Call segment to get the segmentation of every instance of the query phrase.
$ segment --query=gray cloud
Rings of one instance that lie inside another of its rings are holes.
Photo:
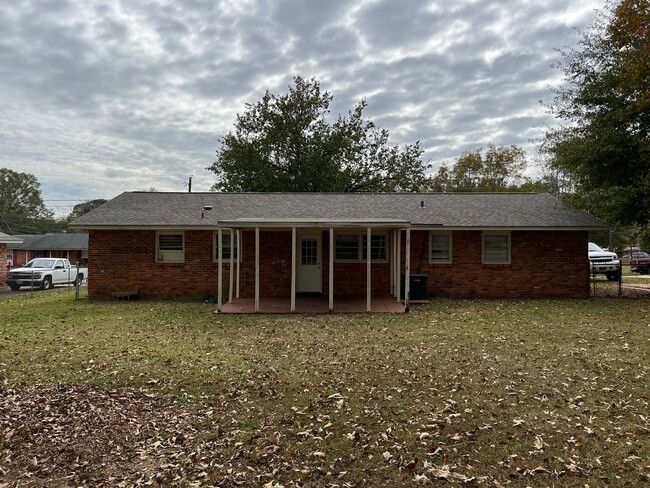
[[[27,0],[6,5],[0,12],[0,108],[5,119],[0,123],[0,154],[3,166],[37,175],[47,200],[110,198],[124,190],[157,189],[184,191],[183,182],[193,173],[195,190],[209,190],[214,176],[203,169],[212,162],[219,139],[231,128],[237,113],[244,110],[244,103],[257,101],[266,89],[283,93],[294,75],[316,76],[334,96],[333,115],[345,113],[364,97],[368,101],[367,116],[391,132],[394,144],[420,142],[434,166],[489,143],[520,145],[533,155],[531,139],[539,136],[543,127],[553,123],[538,100],[551,98],[547,88],[559,75],[549,66],[558,56],[553,48],[577,44],[576,28],[588,27],[602,2],[594,0],[536,2],[460,0],[456,2],[402,0],[313,2],[305,0],[249,0],[240,2],[205,0],[134,2],[97,0],[88,2]]]

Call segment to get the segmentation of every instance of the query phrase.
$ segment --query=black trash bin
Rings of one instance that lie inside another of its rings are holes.
[[[427,300],[427,295],[428,275],[424,274],[410,274],[410,300]],[[405,285],[405,277],[403,274],[401,278],[400,288],[402,297],[404,297]]]

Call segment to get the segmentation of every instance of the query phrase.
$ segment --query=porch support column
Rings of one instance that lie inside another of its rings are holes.
[[[366,253],[367,267],[366,271],[367,277],[367,312],[371,312],[371,228],[367,226],[367,248]]]
[[[331,227],[329,230],[329,278],[328,282],[329,306],[329,311],[332,312],[333,310],[333,296],[334,282],[333,284],[334,276],[334,255],[335,251],[334,246],[334,228]]]
[[[234,277],[234,273],[235,247],[235,231],[232,229],[230,229],[230,258],[229,281],[229,303],[232,303],[233,299]]]
[[[396,272],[396,301],[399,302],[401,301],[401,229],[397,229],[397,249]]]
[[[220,226],[218,229],[218,257],[218,296],[217,300],[218,304],[218,309],[220,312],[222,305],[222,277],[223,271],[222,267],[223,245],[223,240],[222,229]]]
[[[296,228],[294,227],[292,228],[291,261],[291,303],[290,310],[292,313],[295,312],[296,300],[296,243]]]
[[[390,250],[389,255],[389,269],[390,273],[389,282],[389,292],[391,296],[394,296],[394,251],[395,251],[393,243],[394,237],[394,231],[389,231],[388,244]]]
[[[241,230],[237,229],[236,233],[237,241],[237,265],[236,288],[236,298],[240,298],[240,263],[242,254],[241,253],[242,249],[241,242]]]
[[[259,237],[259,227],[256,227],[255,230],[255,312],[258,313],[259,312],[260,298],[260,268],[260,260]]]
[[[404,295],[405,303],[405,310],[408,311],[409,309],[410,295],[410,228],[407,228],[406,231],[405,254],[405,297]]]

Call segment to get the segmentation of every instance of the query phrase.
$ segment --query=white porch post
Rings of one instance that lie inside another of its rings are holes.
[[[294,226],[292,229],[292,237],[291,260],[291,313],[295,312],[296,300],[296,243],[296,229]]]
[[[329,311],[332,312],[333,310],[333,292],[334,286],[333,282],[334,276],[334,255],[335,251],[334,246],[334,228],[331,227],[329,230],[329,280],[328,282],[329,288],[328,292],[329,296]]]
[[[220,226],[218,229],[218,242],[217,240],[218,248],[218,299],[217,298],[218,306],[218,310],[221,311],[222,301],[222,272],[223,274],[222,265],[223,246],[222,237],[222,229]]]
[[[392,230],[390,230],[388,238],[388,245],[390,250],[389,253],[389,270],[390,274],[389,279],[389,292],[391,296],[393,296],[394,286],[394,250],[393,241],[394,235]]]
[[[371,228],[367,226],[367,248],[366,253],[367,267],[366,271],[367,277],[367,311],[371,313]]]
[[[229,303],[232,303],[233,299],[234,277],[234,272],[235,246],[235,232],[230,228],[230,259],[229,282]]]
[[[259,312],[260,298],[260,268],[260,259],[259,236],[259,227],[256,227],[255,230],[255,313]]]
[[[396,272],[396,301],[399,302],[401,301],[401,241],[401,229],[397,229],[397,249]]]
[[[405,254],[405,292],[404,296],[405,302],[405,309],[408,310],[409,309],[410,295],[410,228],[407,228],[406,231]]]
[[[241,245],[241,230],[237,229],[236,233],[237,237],[237,265],[236,288],[236,298],[240,298],[240,266],[242,246]]]

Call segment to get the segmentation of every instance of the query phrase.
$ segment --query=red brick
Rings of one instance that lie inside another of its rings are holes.
[[[482,265],[482,233],[478,231],[453,231],[453,264],[429,264],[427,244],[422,252],[426,231],[411,231],[411,273],[421,272],[428,275],[428,291],[430,295],[501,297],[569,296],[586,298],[589,294],[589,265],[586,252],[588,236],[586,231],[512,231],[511,236],[511,265]],[[155,231],[139,230],[92,230],[89,239],[89,292],[91,297],[107,297],[114,292],[137,290],[144,296],[217,295],[218,267],[212,257],[213,231],[185,231],[185,262],[181,264],[155,263]],[[289,296],[291,285],[291,231],[260,231],[260,296]],[[334,292],[338,295],[366,295],[366,263],[334,263]],[[254,232],[247,231],[243,233],[243,251],[240,280],[242,297],[253,297],[255,284],[255,254]],[[372,263],[372,294],[385,295],[390,293],[389,263]],[[328,234],[325,230],[322,234],[322,291],[328,293]],[[229,263],[223,265],[223,295],[227,298],[229,281]],[[401,270],[404,273],[404,251],[402,243]]]

